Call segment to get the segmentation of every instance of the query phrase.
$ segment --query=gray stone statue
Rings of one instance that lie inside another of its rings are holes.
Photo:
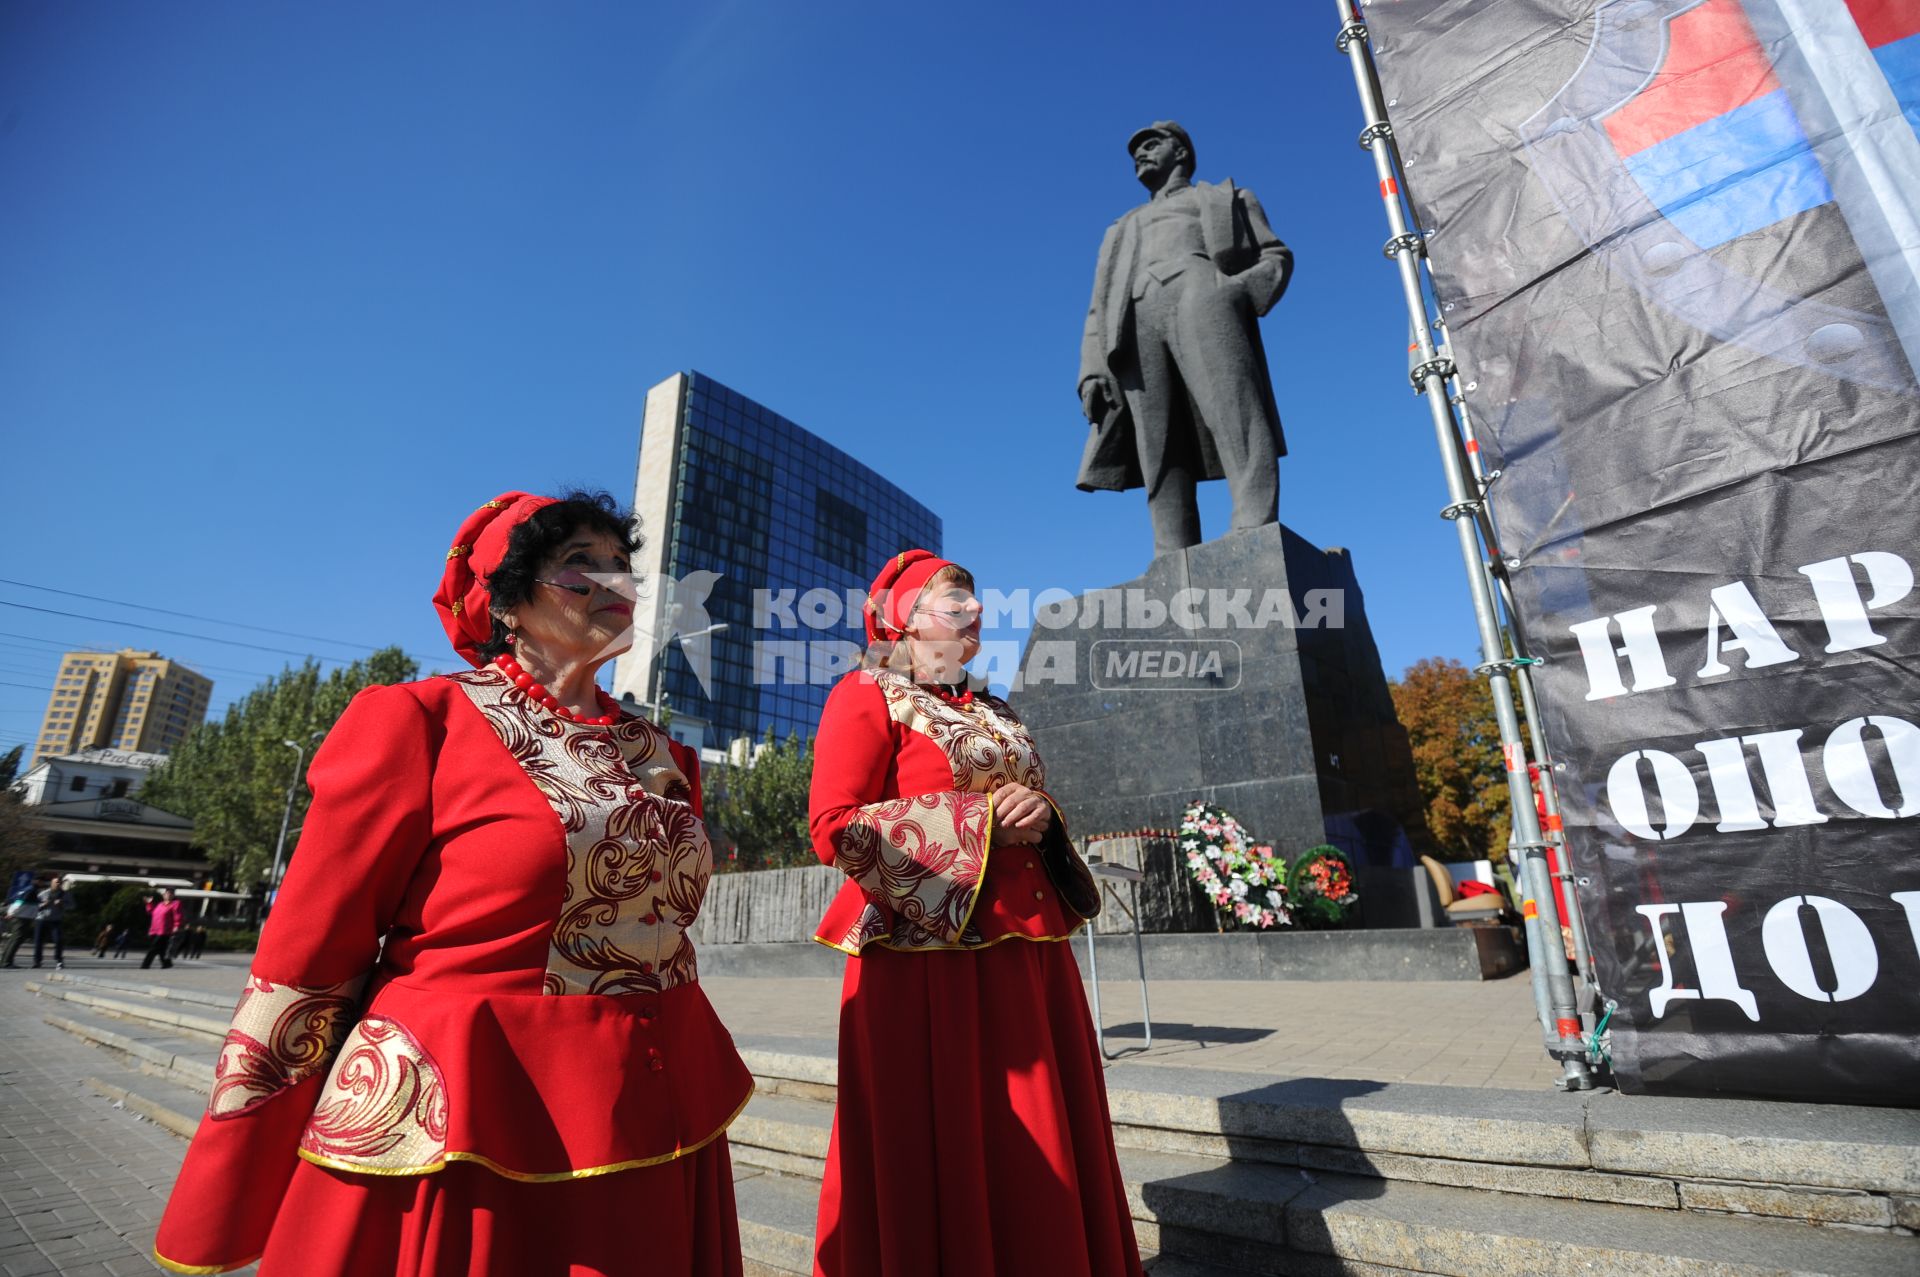
[[[1274,235],[1254,194],[1231,183],[1192,182],[1196,156],[1190,137],[1178,123],[1162,120],[1136,132],[1128,142],[1137,177],[1153,197],[1112,224],[1102,241],[1081,350],[1079,394],[1092,429],[1077,484],[1083,491],[1146,488],[1157,554],[1201,543],[1195,483],[1224,477],[1231,486],[1234,530],[1277,522],[1278,459],[1286,450],[1256,320],[1279,300],[1291,275],[1292,252]]]

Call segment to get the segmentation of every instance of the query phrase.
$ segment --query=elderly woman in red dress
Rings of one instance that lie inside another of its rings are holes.
[[[980,608],[967,572],[921,549],[891,559],[872,585],[866,626],[880,665],[847,675],[831,692],[818,733],[810,807],[815,853],[849,876],[814,937],[849,954],[841,1009],[838,1100],[818,1216],[815,1268],[818,1277],[936,1277],[939,1273],[1016,1277],[1132,1277],[1141,1267],[1112,1139],[1099,1052],[1069,939],[1099,908],[1098,893],[1044,790],[1045,772],[1032,740],[1005,702],[966,685],[963,666],[979,649]]]
[[[212,1274],[260,1260],[262,1274],[644,1274],[735,1277],[741,1263],[725,1129],[751,1094],[751,1079],[700,987],[689,935],[711,872],[695,756],[597,691],[594,672],[629,642],[631,605],[601,582],[628,571],[633,528],[606,496],[552,499],[511,492],[485,504],[459,530],[434,601],[454,645],[475,670],[360,693],[330,733],[307,774],[314,801],[220,1055],[210,1101],[159,1228],[155,1257],[171,1271]]]

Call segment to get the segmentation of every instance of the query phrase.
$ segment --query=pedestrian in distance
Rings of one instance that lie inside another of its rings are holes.
[[[171,887],[161,887],[158,899],[149,895],[143,900],[149,916],[149,947],[141,965],[142,969],[150,969],[157,957],[164,970],[173,965],[169,950],[174,936],[181,926],[183,908]]]
[[[110,923],[103,926],[97,934],[94,950],[94,956],[98,958],[105,958],[114,933],[114,927]]]
[[[131,933],[131,927],[123,926],[117,930],[114,939],[114,945],[115,951],[113,955],[116,959],[125,959],[128,955]]]
[[[6,910],[6,938],[3,966],[10,967],[15,966],[15,958],[27,935],[32,931],[38,915],[37,897],[31,887],[27,893],[9,903]]]
[[[43,965],[43,953],[45,938],[50,934],[53,940],[55,968],[59,969],[64,967],[63,926],[65,912],[74,906],[73,896],[66,888],[62,877],[56,875],[38,897],[38,914],[34,926],[35,941],[33,967],[38,968]]]
[[[194,960],[198,960],[202,957],[207,939],[207,930],[205,926],[197,925],[191,929],[188,957]]]

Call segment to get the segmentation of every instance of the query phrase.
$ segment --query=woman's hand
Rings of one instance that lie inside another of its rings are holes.
[[[1001,844],[1036,845],[1052,821],[1052,806],[1041,793],[1019,783],[1008,783],[995,790],[993,796],[994,826],[994,841]]]

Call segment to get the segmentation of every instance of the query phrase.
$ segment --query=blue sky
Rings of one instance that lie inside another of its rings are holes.
[[[1313,542],[1350,548],[1389,673],[1431,654],[1471,658],[1473,627],[1426,413],[1405,382],[1405,322],[1369,161],[1330,3],[1216,3],[1180,19],[1164,6],[911,6],[831,3],[362,5],[11,3],[0,10],[0,399],[3,577],[343,642],[321,644],[0,586],[0,599],[344,658],[388,642],[453,667],[428,601],[460,517],[499,490],[585,484],[629,495],[644,390],[679,369],[704,370],[872,464],[945,517],[949,550],[988,586],[1087,589],[1133,578],[1151,557],[1144,498],[1072,488],[1085,431],[1074,392],[1079,332],[1102,228],[1141,198],[1123,144],[1139,124],[1175,117],[1194,134],[1202,179],[1232,178],[1255,191],[1298,258],[1294,285],[1263,327],[1292,454],[1282,463],[1282,519]],[[215,713],[286,656],[0,606],[0,747],[35,730],[60,645],[154,646],[216,678]],[[1224,485],[1207,485],[1208,534],[1225,528]]]

